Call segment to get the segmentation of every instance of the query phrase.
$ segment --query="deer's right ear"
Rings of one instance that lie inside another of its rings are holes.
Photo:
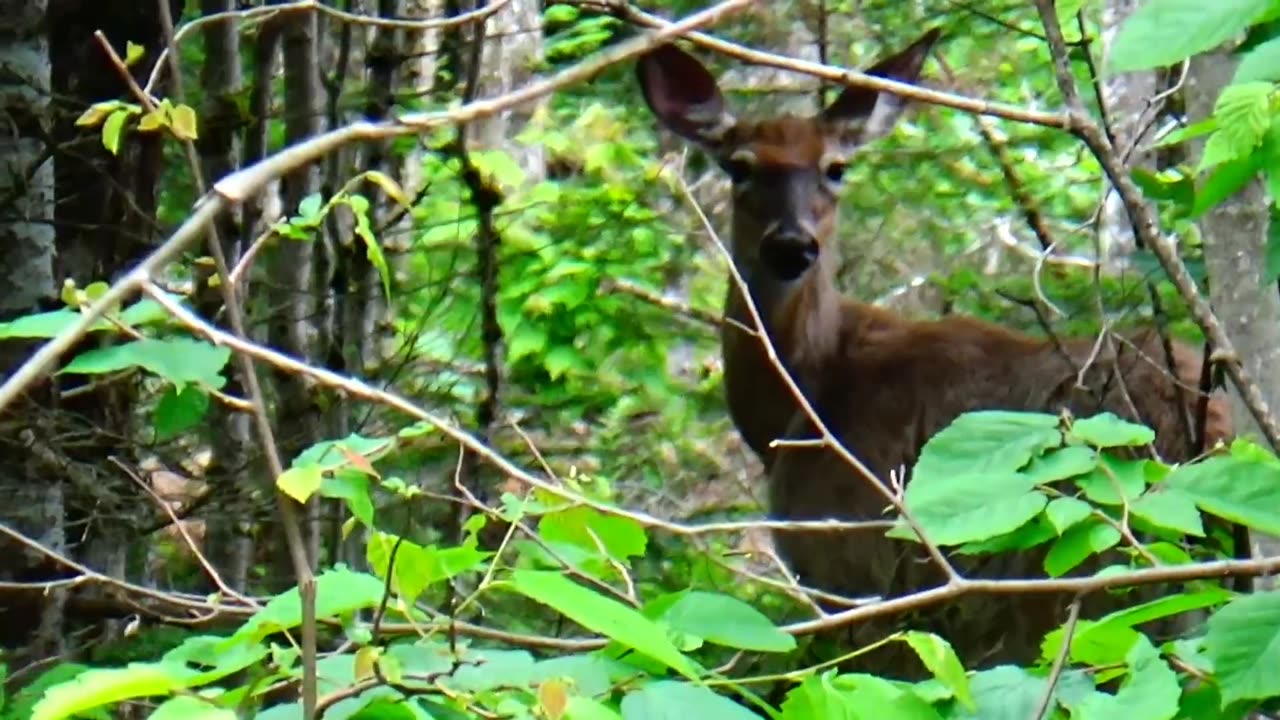
[[[640,58],[637,64],[637,77],[646,103],[661,123],[682,137],[713,148],[734,124],[734,118],[728,110],[723,96],[714,77],[698,60],[673,45],[664,45],[656,48]]]

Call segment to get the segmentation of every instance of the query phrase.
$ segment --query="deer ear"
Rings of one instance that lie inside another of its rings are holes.
[[[862,143],[877,139],[892,130],[906,106],[907,100],[896,95],[859,87],[849,87],[839,95],[835,101],[822,112],[822,118],[835,124],[857,127],[857,142]],[[919,77],[924,61],[941,34],[937,27],[928,31],[904,50],[883,59],[863,72],[867,74],[908,83],[915,83]]]
[[[734,118],[727,110],[725,101],[714,77],[698,60],[673,45],[662,45],[641,57],[637,65],[637,75],[644,99],[658,120],[669,129],[687,139],[708,146],[714,146],[734,123]]]

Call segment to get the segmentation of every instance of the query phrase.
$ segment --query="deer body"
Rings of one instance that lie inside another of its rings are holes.
[[[1153,426],[1157,450],[1166,461],[1184,461],[1194,454],[1187,430],[1199,412],[1200,353],[1175,343],[1171,361],[1157,332],[1144,330],[1095,354],[1092,338],[1054,343],[971,318],[953,316],[935,321],[913,321],[842,296],[834,284],[836,199],[843,170],[856,148],[890,131],[905,106],[897,96],[851,87],[815,118],[786,117],[757,122],[739,121],[729,112],[713,77],[699,62],[673,46],[663,46],[639,61],[638,75],[645,98],[656,117],[669,128],[706,149],[733,180],[732,256],[779,358],[834,436],[884,483],[892,472],[910,471],[926,441],[964,412],[983,409],[1060,411],[1086,416],[1105,410]],[[770,513],[781,520],[881,519],[887,503],[882,494],[830,449],[812,445],[769,448],[773,440],[817,438],[817,433],[766,354],[741,291],[731,277],[722,329],[725,385],[730,416],[745,442],[760,456],[768,472]],[[887,538],[882,530],[787,532],[774,533],[776,548],[803,584],[846,596],[898,596],[946,582],[918,545]],[[951,641],[965,661],[1033,662],[1042,638],[1066,617],[1063,599],[1036,595],[964,598],[916,613],[910,626],[938,632]],[[1043,550],[1014,555],[951,557],[962,574],[983,577],[1031,577],[1041,574]],[[867,73],[914,83],[938,33],[932,31]],[[894,657],[896,643],[867,657],[877,671],[915,676],[920,671],[907,649]],[[1205,426],[1206,445],[1231,433],[1224,398],[1209,400]],[[899,628],[902,618],[879,618],[852,627],[854,642],[868,644]],[[1085,600],[1084,613],[1114,607],[1115,600],[1097,594]]]

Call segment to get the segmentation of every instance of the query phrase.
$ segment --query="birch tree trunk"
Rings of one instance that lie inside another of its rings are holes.
[[[1275,280],[1266,276],[1266,250],[1269,227],[1269,201],[1261,180],[1255,179],[1227,200],[1205,214],[1198,224],[1203,238],[1212,305],[1250,375],[1258,382],[1263,396],[1273,412],[1280,410],[1280,297]],[[1210,116],[1215,102],[1223,87],[1230,82],[1237,62],[1225,49],[1192,58],[1188,74],[1185,93],[1189,121],[1195,122]],[[1266,444],[1261,433],[1236,392],[1232,389],[1232,411],[1237,433]],[[1280,551],[1280,539],[1253,533],[1254,554],[1270,555]],[[1193,147],[1193,161],[1197,161],[1203,151],[1203,141],[1197,141]]]

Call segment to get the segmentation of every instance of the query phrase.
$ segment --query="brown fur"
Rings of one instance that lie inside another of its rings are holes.
[[[683,86],[666,75],[677,66],[685,78],[701,67],[674,49],[664,49],[641,65],[640,79],[651,107],[668,126],[711,151],[727,168],[747,157],[749,173],[735,182],[732,252],[778,354],[832,433],[880,479],[913,466],[926,440],[966,411],[987,409],[1069,412],[1079,417],[1106,411],[1150,425],[1157,432],[1156,449],[1166,461],[1185,461],[1195,453],[1186,418],[1197,417],[1201,363],[1199,352],[1175,342],[1170,360],[1156,331],[1138,331],[1093,356],[1093,337],[1057,344],[964,316],[918,323],[842,296],[833,284],[836,193],[821,179],[826,161],[889,130],[902,104],[870,91],[849,89],[818,119],[788,117],[755,123],[734,123],[708,74]],[[721,330],[727,402],[734,425],[768,468],[770,514],[788,520],[884,518],[886,499],[833,451],[816,447],[770,449],[772,440],[811,438],[817,433],[765,354],[760,338],[731,322]],[[1043,635],[1064,620],[1068,598],[1033,595],[964,598],[902,617],[883,617],[856,625],[849,634],[861,646],[905,626],[937,632],[951,641],[967,664],[1034,661]],[[886,538],[881,529],[856,532],[777,532],[777,550],[804,584],[848,596],[899,596],[931,587],[946,580],[918,545]],[[778,279],[760,251],[769,229],[784,221],[811,234],[820,249],[816,262],[794,280]],[[966,577],[1042,577],[1043,549],[1000,556],[951,556]],[[909,650],[895,644],[855,662],[861,669],[907,677],[923,673]],[[871,69],[874,74],[913,81],[934,38],[929,36]],[[1206,445],[1232,434],[1225,398],[1216,393],[1208,402]],[[754,324],[736,284],[730,281],[725,316],[750,328]],[[1085,600],[1084,618],[1135,602],[1096,594]],[[1118,559],[1114,554],[1080,569],[1088,573]],[[1144,598],[1160,591],[1149,587],[1139,592]]]

